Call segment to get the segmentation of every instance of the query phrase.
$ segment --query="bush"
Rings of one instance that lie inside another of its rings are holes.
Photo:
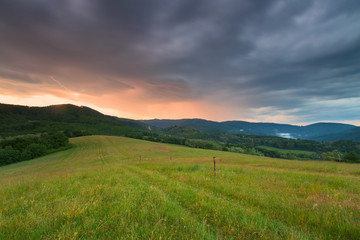
[[[69,144],[69,143],[68,139],[64,133],[60,132],[57,133],[49,135],[46,135],[44,141],[45,139],[46,144],[48,144],[47,148],[50,149],[56,149],[62,147],[63,147]]]
[[[0,149],[0,165],[4,165],[13,163],[21,161],[21,152],[12,148],[11,146],[8,146],[4,149]]]
[[[34,158],[39,157],[46,154],[47,150],[45,145],[33,143],[26,147],[22,154],[22,159],[25,160],[33,159]]]
[[[333,150],[332,152],[325,152],[322,154],[323,160],[336,161],[342,161],[342,157],[343,158],[341,153],[337,150]]]
[[[190,147],[197,148],[207,149],[220,150],[222,149],[221,145],[215,142],[208,141],[204,140],[191,139],[187,139],[185,142],[185,145]]]
[[[343,157],[345,158],[343,158],[345,162],[360,162],[360,156],[354,151],[352,151],[348,153]]]

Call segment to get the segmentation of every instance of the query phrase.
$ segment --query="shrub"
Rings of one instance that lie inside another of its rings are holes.
[[[10,146],[8,146],[4,149],[0,149],[0,165],[4,165],[14,163],[20,161],[21,161],[21,155],[20,151],[14,149]]]
[[[26,160],[42,156],[43,155],[45,155],[47,150],[45,145],[33,143],[26,147],[27,148],[23,151],[22,156],[23,159]]]
[[[360,156],[354,151],[352,151],[348,153],[344,156],[344,161],[347,162],[360,162]]]

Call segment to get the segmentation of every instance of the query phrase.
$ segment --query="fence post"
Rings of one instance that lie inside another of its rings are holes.
[[[213,156],[214,170],[214,176],[216,176],[216,163],[215,156]]]

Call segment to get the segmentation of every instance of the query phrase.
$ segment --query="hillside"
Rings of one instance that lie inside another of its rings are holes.
[[[162,120],[156,119],[152,120],[143,120],[144,123],[155,126],[159,128],[165,128],[173,126],[181,126],[190,127],[208,133],[219,133],[242,134],[277,136],[281,137],[298,139],[317,140],[321,135],[338,134],[343,133],[357,127],[353,125],[336,123],[318,123],[305,126],[299,126],[286,124],[266,123],[256,123],[241,121],[232,121],[218,122],[199,119]],[[342,139],[340,134],[339,137],[330,140],[338,140]],[[328,140],[325,137],[321,139]]]
[[[241,121],[235,121],[217,122],[200,119],[160,120],[156,119],[152,120],[143,120],[141,121],[105,115],[88,107],[71,105],[71,104],[56,105],[45,107],[33,107],[4,104],[0,104],[0,138],[4,137],[28,134],[34,134],[52,131],[66,131],[71,133],[75,136],[91,134],[99,134],[123,136],[128,135],[140,137],[143,134],[148,135],[157,132],[161,132],[172,135],[175,131],[169,130],[176,126],[189,128],[186,130],[188,136],[197,136],[199,133],[217,135],[224,133],[229,134],[243,134],[265,136],[277,136],[277,137],[325,141],[347,140],[360,141],[360,128],[353,125],[334,123],[318,123],[306,126],[298,126],[286,124],[266,123],[256,123]],[[191,128],[193,132],[189,131]]]
[[[101,136],[89,136],[70,139],[74,148],[29,161],[0,167],[0,239],[118,239],[233,239],[360,239],[360,209],[360,165],[318,161],[288,161],[227,152],[204,150],[119,137]],[[216,177],[213,173],[212,156],[216,156]]]
[[[343,132],[331,134],[328,134],[320,136],[314,138],[314,140],[319,141],[335,141],[339,139],[355,141],[360,142],[360,127],[355,127],[357,128],[352,128],[349,130]]]
[[[145,122],[108,116],[87,107],[80,107],[68,104],[43,107],[34,107],[0,104],[0,140],[8,137],[45,134],[53,134],[57,132],[62,132],[68,137],[73,137],[98,134],[100,135],[123,136],[159,142],[177,144],[198,148],[228,151],[289,159],[329,159],[322,154],[334,151],[340,151],[335,159],[342,160],[345,155],[352,151],[360,153],[360,143],[349,141],[319,142],[307,140],[286,138],[271,135],[269,131],[276,126],[276,130],[289,131],[296,128],[307,129],[306,131],[319,134],[333,128],[338,130],[350,128],[350,131],[357,129],[349,125],[326,123],[315,124],[304,127],[280,124],[250,123],[246,122],[232,121],[222,123],[197,119],[171,120],[150,120]],[[258,135],[228,133],[239,127],[239,124],[249,127],[255,126],[258,131]],[[299,154],[299,151],[310,151],[314,154]],[[323,138],[319,138],[320,141],[327,141]],[[1,155],[7,155],[10,150]],[[264,148],[260,146],[266,146],[271,148]],[[278,131],[276,135],[282,135]]]
[[[137,129],[147,129],[146,124],[130,119],[122,119],[106,115],[87,107],[81,106],[81,107],[69,104],[59,105],[54,105],[46,107],[33,107],[13,105],[4,104],[0,104],[0,137],[3,137],[19,135],[64,130],[73,131],[83,131],[84,133],[97,134],[119,135],[123,135],[128,132],[137,131]]]

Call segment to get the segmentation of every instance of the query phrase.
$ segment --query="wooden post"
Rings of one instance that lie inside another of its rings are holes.
[[[141,154],[139,157],[139,161],[141,161]]]
[[[215,156],[213,156],[214,168],[214,176],[216,176],[216,163]]]

